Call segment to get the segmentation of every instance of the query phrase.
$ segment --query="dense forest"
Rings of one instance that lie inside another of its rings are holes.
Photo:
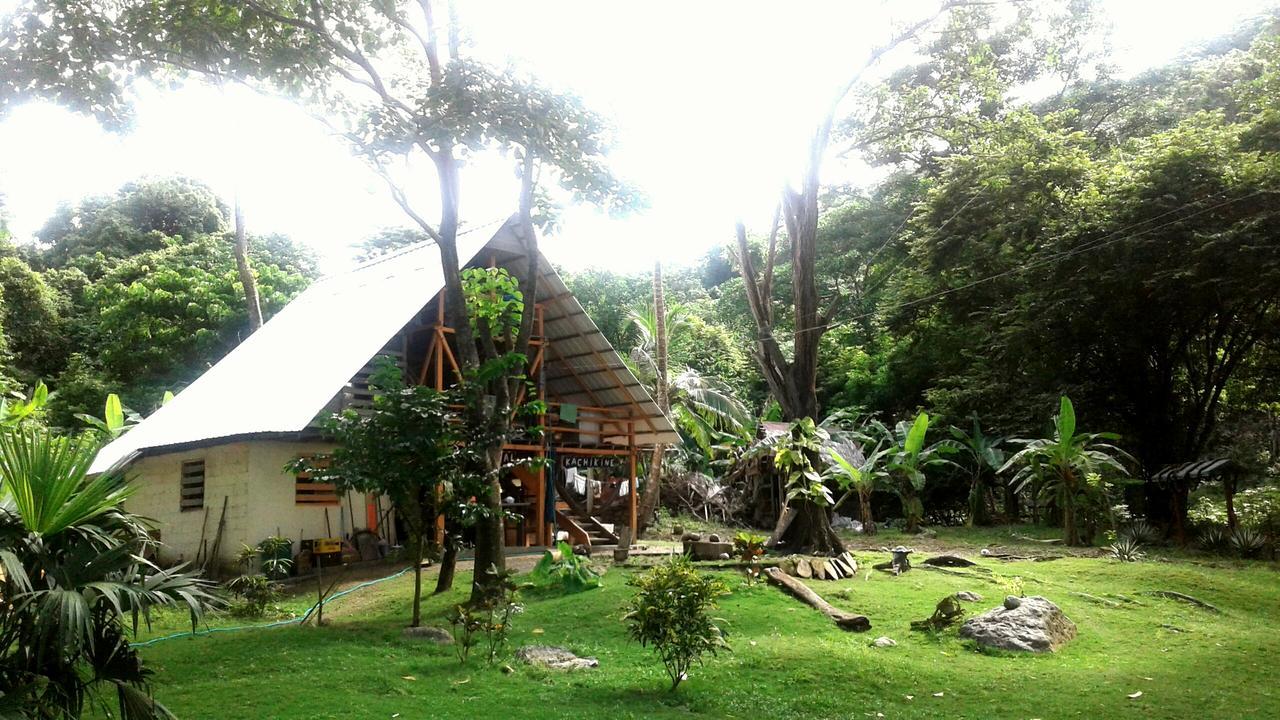
[[[968,427],[975,414],[984,430],[1000,435],[1040,436],[1048,432],[1061,395],[1072,398],[1082,427],[1118,432],[1140,478],[1167,464],[1219,453],[1273,474],[1280,408],[1280,214],[1280,38],[1275,17],[1262,18],[1163,67],[1120,78],[1096,40],[1099,21],[1089,3],[1063,3],[1059,15],[1004,13],[980,3],[953,11],[907,63],[857,90],[854,112],[833,118],[832,153],[869,164],[881,179],[869,187],[821,187],[813,268],[802,268],[827,312],[798,331],[793,313],[799,299],[787,234],[760,228],[710,251],[697,266],[663,268],[672,404],[688,439],[675,465],[715,481],[751,442],[759,419],[793,420],[761,372],[762,333],[742,267],[769,265],[771,335],[787,353],[796,333],[813,333],[817,341],[816,417],[877,418],[888,426],[928,410],[938,437],[947,425]],[[198,181],[171,178],[136,181],[116,193],[59,209],[27,245],[0,239],[0,379],[18,393],[43,380],[53,392],[46,422],[73,428],[75,413],[97,412],[109,391],[143,414],[156,406],[166,390],[179,390],[247,335],[249,321],[234,259],[230,209]],[[654,276],[646,270],[569,272],[569,285],[610,340],[652,381]],[[315,263],[304,248],[283,237],[254,237],[249,244],[264,313],[269,317],[316,276]],[[364,256],[419,240],[418,231],[390,230],[364,242]]]
[[[208,187],[188,179],[170,178],[131,182],[112,196],[91,198],[58,210],[36,234],[37,244],[17,244],[0,232],[0,381],[21,392],[43,381],[51,391],[45,422],[58,427],[81,427],[76,413],[100,415],[107,393],[119,393],[125,405],[145,415],[158,405],[166,391],[178,391],[248,335],[248,313],[234,258],[230,210]],[[306,249],[281,236],[251,238],[251,255],[264,314],[276,312],[317,276],[315,261]]]
[[[968,426],[974,414],[995,435],[1037,437],[1048,434],[1060,394],[1072,397],[1082,427],[1113,431],[1136,460],[1133,475],[1140,479],[1166,465],[1212,455],[1230,456],[1262,478],[1275,475],[1280,349],[1280,162],[1280,41],[1274,16],[1250,24],[1171,63],[1126,80],[1114,77],[1104,54],[1070,42],[1072,24],[1064,21],[1059,54],[1043,54],[1046,39],[1018,21],[1003,25],[989,10],[971,8],[954,14],[916,64],[901,68],[863,94],[859,110],[836,127],[847,148],[887,174],[874,188],[828,189],[822,197],[816,272],[821,295],[837,309],[820,329],[816,416],[873,414],[888,422],[930,411],[935,425]],[[710,251],[699,267],[666,271],[668,302],[679,306],[683,321],[671,340],[671,363],[724,381],[757,415],[770,413],[769,391],[751,357],[758,335],[733,247]],[[649,275],[593,271],[575,274],[571,286],[612,341],[624,349],[641,341],[625,309],[645,306],[651,295]],[[783,253],[774,283],[788,311],[790,266]],[[748,245],[757,266],[772,252],[773,238],[756,234]],[[1077,7],[1072,22],[1089,23],[1090,15]],[[1028,87],[1038,88],[1032,99],[1015,99]]]

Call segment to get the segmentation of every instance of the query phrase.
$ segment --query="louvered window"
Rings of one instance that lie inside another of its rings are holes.
[[[205,474],[205,464],[203,460],[191,460],[182,462],[180,484],[180,511],[198,510],[204,508]]]
[[[308,471],[296,473],[295,480],[295,503],[302,505],[339,505],[339,501],[334,484],[329,482],[317,482]],[[328,463],[327,458],[311,458],[310,463],[317,467],[327,467]]]

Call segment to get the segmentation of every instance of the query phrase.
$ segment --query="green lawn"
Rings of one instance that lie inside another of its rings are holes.
[[[721,605],[733,652],[709,659],[676,693],[670,693],[661,667],[647,651],[627,642],[619,616],[630,590],[620,569],[606,574],[605,588],[576,595],[528,598],[527,611],[517,618],[514,644],[557,643],[601,660],[600,670],[565,674],[517,666],[510,675],[476,661],[461,667],[451,649],[402,639],[412,585],[408,576],[367,588],[333,604],[328,627],[284,627],[164,641],[145,649],[157,696],[182,718],[530,718],[792,718],[904,718],[1104,718],[1280,717],[1280,693],[1273,676],[1280,659],[1280,577],[1274,564],[1184,559],[1122,564],[1102,558],[1070,557],[1048,562],[981,562],[995,577],[959,577],[918,569],[896,578],[877,572],[867,579],[812,584],[831,603],[869,615],[874,629],[861,635],[840,631],[818,613],[764,584],[747,587],[733,574],[724,574],[735,590]],[[940,596],[968,589],[986,596],[974,611],[995,606],[1005,593],[1002,578],[1023,577],[1026,594],[1042,594],[1059,604],[1081,630],[1078,639],[1052,656],[981,653],[949,631],[936,636],[909,631],[908,622],[927,616]],[[1005,531],[945,531],[935,543],[975,555],[978,547],[994,541],[1010,542]],[[1148,595],[1153,588],[1181,591],[1219,606],[1223,615]],[[1142,605],[1112,609],[1072,594],[1123,594]],[[429,599],[424,612],[437,624],[456,595]],[[898,640],[896,648],[873,649],[868,642],[882,634]],[[148,637],[177,629],[176,618],[163,618]],[[866,566],[885,555],[865,550],[855,553]],[[891,535],[855,546],[897,542]],[[308,598],[297,597],[290,607],[306,607]]]

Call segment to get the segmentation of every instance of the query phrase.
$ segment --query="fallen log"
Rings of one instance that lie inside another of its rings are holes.
[[[863,632],[872,628],[868,617],[847,612],[834,607],[799,580],[775,568],[769,568],[764,571],[768,581],[824,614],[842,629],[857,632]]]
[[[1166,590],[1153,590],[1148,593],[1155,596],[1163,597],[1191,604],[1213,613],[1221,613],[1221,610],[1215,606],[1191,596],[1178,592]]]

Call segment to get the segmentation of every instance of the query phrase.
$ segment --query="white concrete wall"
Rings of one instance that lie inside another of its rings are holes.
[[[226,497],[226,524],[219,552],[220,560],[229,563],[244,544],[252,545],[278,532],[294,540],[296,553],[299,540],[327,536],[325,514],[327,508],[332,536],[348,535],[354,528],[347,509],[354,509],[356,529],[365,527],[365,495],[351,492],[350,505],[344,498],[340,505],[308,505],[295,503],[294,476],[284,471],[285,464],[302,455],[327,452],[331,446],[320,442],[248,441],[150,456],[137,460],[127,471],[135,492],[124,504],[127,510],[151,519],[158,525],[163,546],[160,557],[165,562],[194,560],[199,548],[202,522],[207,544],[212,547]],[[202,459],[205,463],[204,509],[184,511],[179,510],[180,475],[182,462]]]

